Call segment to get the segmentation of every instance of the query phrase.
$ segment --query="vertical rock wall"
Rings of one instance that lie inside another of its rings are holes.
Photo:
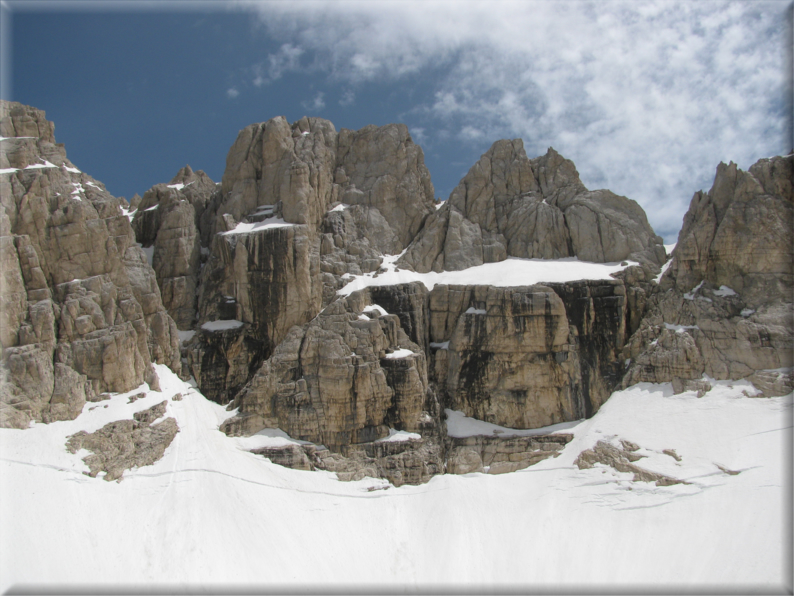
[[[120,201],[108,193],[102,184],[77,169],[67,158],[62,145],[55,144],[54,127],[40,110],[5,101],[0,103],[0,170],[0,256],[3,266],[0,289],[2,358],[0,362],[0,425],[23,428],[31,421],[69,420],[79,414],[85,401],[107,391],[129,391],[144,382],[156,387],[157,381],[151,362],[179,365],[176,325],[163,308],[155,276],[136,242],[127,217],[121,212]]]

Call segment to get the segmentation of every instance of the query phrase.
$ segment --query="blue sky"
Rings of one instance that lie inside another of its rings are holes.
[[[220,181],[227,152],[241,127],[282,114],[291,122],[305,115],[329,118],[337,129],[404,121],[423,150],[438,195],[444,200],[471,165],[499,138],[523,138],[529,158],[544,153],[550,145],[575,162],[585,185],[592,189],[607,188],[640,202],[656,232],[673,242],[694,191],[709,188],[718,162],[733,160],[746,169],[759,158],[787,152],[792,148],[789,60],[791,2],[580,2],[530,1],[325,2],[305,0],[298,2],[173,3],[119,2],[3,2],[3,97],[41,108],[56,125],[56,136],[77,166],[106,184],[111,193],[128,198],[170,178],[186,163]]]

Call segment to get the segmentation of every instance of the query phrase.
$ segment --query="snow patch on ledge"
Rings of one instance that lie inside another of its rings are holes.
[[[407,441],[412,439],[419,440],[422,438],[420,434],[406,431],[398,431],[389,427],[389,436],[377,440],[374,442],[402,442]]]
[[[54,168],[58,167],[48,161],[43,159],[41,160],[45,163],[41,164],[32,164],[25,167],[26,170],[29,169]]]
[[[691,301],[695,299],[695,294],[698,292],[705,282],[705,281],[706,280],[702,281],[695,287],[689,292],[684,294],[683,298]]]
[[[412,351],[404,348],[399,348],[401,349],[396,350],[390,354],[388,354],[384,357],[387,359],[400,359],[408,357],[414,354]]]
[[[239,222],[234,229],[222,233],[224,236],[236,234],[244,234],[272,228],[289,227],[297,224],[289,223],[280,218],[275,217],[264,220],[260,222],[250,223]]]
[[[725,297],[730,296],[734,296],[739,295],[734,290],[722,284],[719,289],[712,292],[715,296]]]
[[[388,313],[382,306],[375,304],[364,307],[362,312],[366,313],[369,312],[378,312],[382,316],[388,315]]]
[[[446,423],[448,436],[458,438],[481,435],[490,436],[530,436],[548,434],[568,430],[580,424],[582,421],[565,422],[545,427],[534,429],[514,429],[497,425],[466,416],[463,412],[449,409],[445,409],[447,417]]]
[[[218,320],[204,323],[201,327],[204,330],[213,332],[216,331],[220,331],[234,329],[241,327],[244,323],[240,321],[236,320]]]
[[[311,442],[294,439],[290,437],[287,433],[277,428],[265,428],[253,435],[245,437],[234,437],[233,439],[239,448],[246,451],[268,447],[281,447],[289,445],[295,445],[312,444]]]
[[[673,331],[677,333],[682,333],[687,330],[700,329],[697,325],[688,325],[690,326],[683,325],[679,325],[664,323],[666,329]]]
[[[512,287],[548,283],[558,283],[582,280],[613,280],[612,274],[639,263],[626,260],[627,265],[622,265],[618,262],[608,263],[597,263],[581,261],[574,257],[559,259],[526,259],[511,257],[501,262],[484,264],[459,271],[432,272],[423,274],[405,269],[398,269],[395,264],[405,251],[401,254],[384,256],[382,266],[386,271],[375,276],[375,272],[356,276],[351,276],[352,280],[337,293],[346,297],[355,291],[372,286],[387,286],[420,281],[431,291],[437,284],[460,285],[489,285],[499,287]]]
[[[484,309],[478,309],[474,307],[469,307],[465,312],[464,314],[473,314],[484,315],[488,312]]]

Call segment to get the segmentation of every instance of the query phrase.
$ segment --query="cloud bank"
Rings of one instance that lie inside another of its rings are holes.
[[[446,2],[316,2],[240,3],[241,8],[256,12],[268,34],[284,44],[263,62],[257,75],[263,81],[277,78],[287,71],[304,72],[350,88],[361,88],[368,83],[432,81],[432,96],[420,100],[410,112],[411,125],[429,139],[437,138],[488,146],[496,139],[522,137],[529,157],[544,153],[550,145],[575,162],[585,184],[591,188],[608,188],[642,203],[657,233],[674,240],[694,190],[709,188],[718,162],[733,160],[745,169],[758,159],[788,151],[786,101],[785,51],[787,4],[779,2],[573,2]]]

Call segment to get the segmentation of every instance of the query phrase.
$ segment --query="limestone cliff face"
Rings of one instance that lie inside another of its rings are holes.
[[[621,369],[616,365],[625,341],[626,306],[624,285],[620,282],[584,282],[505,288],[482,286],[436,286],[429,299],[432,373],[443,393],[445,404],[472,417],[510,428],[536,428],[592,416],[619,382]]]
[[[204,269],[202,278],[198,332],[188,347],[188,359],[192,372],[206,397],[226,404],[251,377],[258,367],[284,339],[292,326],[304,324],[315,316],[321,309],[322,288],[320,283],[318,243],[306,225],[289,225],[243,233],[218,234],[213,241],[212,252]],[[223,321],[240,322],[236,328],[225,329]]]
[[[397,484],[425,482],[439,473],[510,472],[559,453],[571,435],[448,437],[444,408],[503,426],[528,430],[592,416],[616,388],[643,381],[672,382],[675,389],[708,390],[708,379],[749,379],[768,396],[792,391],[792,245],[794,156],[760,161],[746,172],[721,164],[711,191],[695,193],[671,261],[658,279],[666,254],[637,203],[604,190],[587,191],[572,163],[551,149],[543,156],[528,160],[521,141],[498,141],[471,169],[438,212],[423,155],[403,124],[337,131],[329,121],[308,117],[291,124],[281,117],[244,128],[230,150],[220,186],[189,166],[130,202],[132,227],[123,203],[68,161],[42,111],[3,101],[0,110],[0,326],[0,425],[9,426],[72,418],[103,391],[127,391],[144,382],[157,386],[151,362],[165,363],[186,378],[192,374],[204,396],[239,410],[221,428],[234,436],[278,427],[300,443],[254,451],[273,461],[301,469],[330,471],[347,480],[379,475]],[[605,280],[504,287],[412,283],[369,287],[342,298],[337,292],[354,275],[380,275],[384,257],[406,251],[397,265],[421,272],[456,270],[513,257],[640,262]],[[157,435],[156,447],[140,454],[142,462],[161,455],[177,428],[139,429],[131,422],[84,439],[96,446],[134,443],[136,431]],[[177,327],[193,337],[179,345]],[[98,461],[96,468],[127,464]]]
[[[661,238],[654,234],[641,207],[635,202],[606,190],[588,191],[581,182],[574,165],[550,148],[546,155],[529,160],[520,140],[498,140],[470,170],[440,210],[429,218],[422,233],[414,240],[400,264],[420,272],[454,270],[504,260],[507,256],[552,259],[575,256],[590,262],[612,262],[630,259],[652,266],[661,266],[665,256]]]
[[[433,433],[439,423],[440,407],[428,381],[426,356],[420,347],[409,339],[401,326],[399,317],[375,303],[369,291],[362,290],[325,308],[321,314],[304,327],[294,327],[232,404],[239,409],[239,414],[225,423],[223,429],[232,434],[251,434],[268,427],[280,428],[295,438],[322,444],[337,452],[352,444],[368,443],[389,436],[389,429]]]
[[[792,390],[791,372],[794,338],[792,334],[792,288],[792,225],[794,221],[794,193],[792,187],[794,156],[761,159],[745,173],[733,164],[718,166],[713,188],[707,193],[698,192],[694,195],[669,266],[663,276],[648,312],[626,348],[626,357],[631,359],[631,365],[623,380],[625,386],[642,381],[673,382],[677,390],[703,385],[701,379],[704,374],[715,379],[749,379],[767,395],[783,394]]]
[[[207,227],[207,223],[202,221],[202,217],[215,196],[220,192],[216,185],[203,171],[193,172],[190,166],[186,166],[167,184],[158,184],[147,191],[137,204],[132,225],[139,243],[145,248],[152,248],[152,266],[155,272],[164,305],[180,330],[189,330],[194,327],[197,319],[198,290],[202,248],[208,251],[208,243],[209,233],[201,234],[201,227]]]
[[[358,131],[342,130],[339,134],[329,121],[307,117],[291,125],[281,117],[242,129],[228,155],[220,194],[205,211],[215,213],[207,263],[201,275],[198,306],[200,331],[187,351],[190,367],[205,395],[224,403],[231,399],[262,361],[268,358],[293,325],[303,325],[320,312],[321,308],[336,299],[336,290],[344,284],[343,275],[377,271],[384,254],[399,253],[411,240],[433,208],[433,190],[420,147],[414,145],[405,125],[370,126]],[[242,321],[229,353],[203,326],[222,320]],[[245,346],[248,362],[237,353],[237,346]]]
[[[54,127],[40,110],[5,101],[0,103],[0,170],[0,260],[3,268],[0,289],[0,339],[3,351],[0,367],[0,425],[24,428],[31,421],[70,420],[79,414],[85,402],[106,391],[129,391],[144,382],[158,385],[151,362],[179,366],[177,328],[163,307],[155,276],[136,240],[127,217],[122,213],[120,200],[110,195],[101,183],[76,169],[68,159],[62,145],[55,144]]]

